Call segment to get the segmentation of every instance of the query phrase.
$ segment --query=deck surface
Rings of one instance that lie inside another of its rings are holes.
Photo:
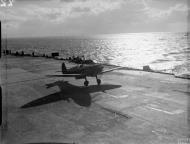
[[[1,83],[3,91],[4,119],[4,125],[1,129],[2,135],[1,140],[7,144],[36,143],[62,143],[93,144],[177,144],[181,141],[189,140],[190,132],[190,125],[188,119],[190,116],[190,112],[188,109],[190,101],[190,97],[189,80],[177,78],[171,75],[167,75],[140,71],[118,70],[102,75],[102,85],[97,87],[95,78],[88,78],[90,83],[88,87],[83,86],[84,80],[77,80],[68,77],[58,78],[48,77],[48,75],[58,74],[61,68],[62,61],[58,60],[43,58],[21,57],[16,57],[8,56],[7,59],[4,58],[1,63]],[[73,64],[66,62],[70,68]]]

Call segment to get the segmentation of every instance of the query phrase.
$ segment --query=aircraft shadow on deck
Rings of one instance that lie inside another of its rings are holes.
[[[91,99],[90,93],[102,91],[113,89],[121,87],[121,85],[104,84],[99,86],[95,85],[91,85],[87,87],[81,86],[76,86],[71,84],[66,81],[57,81],[52,83],[46,84],[47,88],[52,88],[50,87],[58,86],[60,90],[60,92],[57,92],[32,101],[20,107],[23,108],[28,108],[38,106],[55,102],[62,100],[68,101],[69,102],[71,98],[76,104],[77,104],[81,106],[88,107],[90,106],[92,102],[92,97]]]

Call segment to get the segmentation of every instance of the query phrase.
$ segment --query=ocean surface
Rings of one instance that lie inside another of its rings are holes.
[[[9,38],[7,41],[7,47],[13,51],[19,51],[23,50],[27,53],[31,53],[33,52],[41,54],[49,54],[52,52],[59,52],[61,55],[61,57],[83,56],[87,59],[91,59],[97,62],[102,63],[112,64],[122,66],[137,68],[141,68],[145,65],[149,65],[151,69],[156,70],[170,72],[177,71],[186,73],[190,73],[190,62],[189,64],[190,56],[190,48],[189,33],[162,33],[133,33],[101,35],[92,36],[58,37],[31,38]]]

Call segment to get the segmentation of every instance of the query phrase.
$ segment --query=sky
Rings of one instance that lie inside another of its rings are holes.
[[[7,37],[32,37],[55,36],[63,36],[67,35],[71,36],[76,35],[88,35],[111,34],[128,33],[151,32],[181,32],[188,31],[188,21],[190,21],[190,16],[188,16],[190,0],[13,0],[13,5],[9,7],[0,7],[0,18],[2,22],[2,28],[3,36],[7,35]]]

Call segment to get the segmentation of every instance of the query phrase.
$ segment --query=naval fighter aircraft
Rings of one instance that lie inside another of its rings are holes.
[[[62,63],[62,74],[56,75],[48,75],[51,77],[75,77],[77,79],[85,79],[84,84],[84,86],[88,86],[89,82],[87,79],[87,77],[96,77],[97,85],[100,85],[101,83],[101,79],[98,78],[98,75],[101,75],[108,72],[115,70],[121,69],[123,67],[118,67],[106,70],[103,70],[104,66],[101,64],[96,64],[86,65],[82,64],[72,67],[68,69],[65,64],[66,63]]]

